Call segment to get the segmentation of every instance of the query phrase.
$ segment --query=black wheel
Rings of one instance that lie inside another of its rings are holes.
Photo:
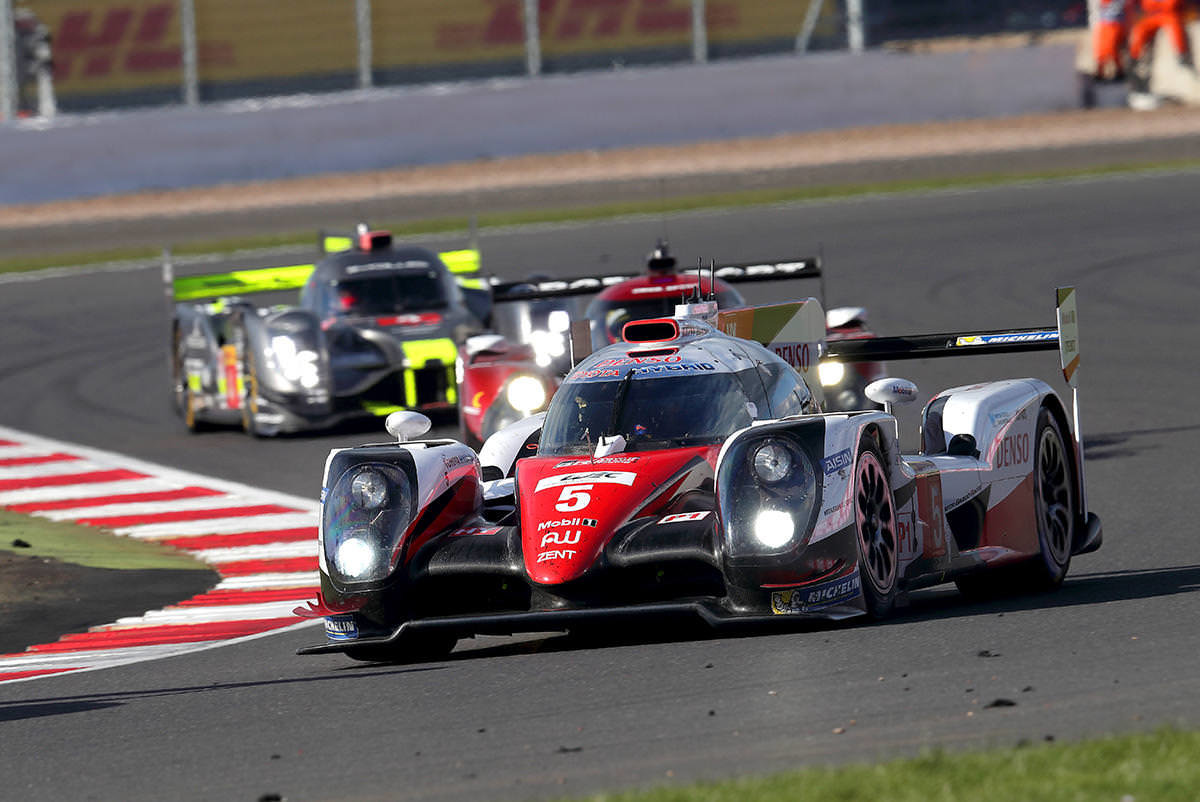
[[[983,599],[1018,593],[1050,591],[1061,586],[1069,567],[1077,517],[1074,461],[1062,429],[1051,411],[1043,406],[1038,415],[1033,456],[1034,512],[1040,552],[1028,560],[1017,565],[982,571],[957,578],[955,582],[960,592],[969,597]]]
[[[419,662],[438,659],[447,656],[453,649],[457,642],[457,637],[444,633],[408,633],[395,644],[352,647],[347,649],[345,654],[352,659],[365,662]]]
[[[259,437],[263,434],[258,428],[256,421],[258,390],[257,370],[253,355],[246,344],[246,352],[241,366],[242,392],[240,411],[242,430],[253,437]]]
[[[1041,591],[1057,589],[1062,583],[1069,568],[1077,518],[1074,461],[1071,449],[1057,420],[1050,410],[1044,407],[1039,412],[1036,433],[1034,479],[1035,511],[1039,545],[1039,554],[1022,567],[1023,590]]]
[[[887,474],[877,443],[872,435],[865,435],[860,442],[855,468],[855,507],[857,542],[861,583],[868,614],[875,619],[887,617],[894,607],[898,577],[898,540],[894,500]]]

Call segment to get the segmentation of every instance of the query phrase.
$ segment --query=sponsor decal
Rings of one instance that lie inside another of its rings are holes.
[[[949,511],[967,502],[976,496],[982,491],[983,487],[982,482],[966,493],[946,504],[945,510]]]
[[[1009,344],[1031,342],[1054,341],[1059,337],[1057,331],[1046,330],[989,335],[973,335],[957,337],[955,346],[970,346],[996,344]]]
[[[548,545],[576,545],[580,542],[582,530],[575,530],[574,532],[566,531],[561,533],[553,531],[545,533],[542,537],[539,549],[544,549]]]
[[[540,564],[544,562],[562,559],[567,560],[572,559],[577,552],[574,550],[551,550],[540,553],[536,562]]]
[[[630,471],[601,471],[575,472],[546,477],[539,480],[534,492],[571,485],[582,484],[618,484],[632,487],[637,474]]]
[[[650,294],[661,294],[691,290],[698,286],[694,281],[687,283],[679,283],[667,285],[661,285],[632,288],[631,294],[637,295]]]
[[[846,448],[821,460],[825,474],[831,474],[843,469],[850,467],[852,459],[850,449]]]
[[[554,528],[577,527],[584,527],[595,528],[598,524],[597,519],[577,517],[579,518],[566,518],[555,521],[544,521],[539,523],[538,528],[538,532],[548,529]]]
[[[809,343],[801,343],[799,344],[772,344],[771,349],[789,364],[802,372],[807,372],[811,365],[811,347]]]
[[[817,611],[856,597],[861,593],[861,584],[859,575],[857,571],[849,576],[822,583],[812,587],[771,592],[771,610],[776,615],[805,613]]]
[[[362,272],[410,268],[427,269],[430,267],[430,263],[424,260],[405,260],[407,261],[389,262],[377,262],[358,265],[350,265],[345,268],[347,274],[354,274]]]
[[[399,326],[403,327],[435,325],[441,322],[442,318],[438,313],[422,313],[420,314],[408,314],[377,317],[375,321],[377,325],[384,326]]]
[[[620,373],[615,369],[590,369],[576,372],[570,377],[576,379],[607,378],[616,378]]]
[[[703,371],[715,371],[716,367],[713,363],[703,362],[682,362],[673,364],[662,364],[630,368],[630,372],[636,375],[650,375],[677,372]]]
[[[1005,436],[1000,442],[995,455],[995,468],[1024,466],[1029,462],[1030,455],[1029,450],[1029,433]]]
[[[836,505],[822,510],[822,516],[839,516],[848,511],[851,505],[851,499],[846,499]]]
[[[568,460],[557,463],[553,468],[574,467],[595,464],[630,464],[638,462],[640,458],[635,456],[607,456],[609,457],[578,459]]]
[[[994,427],[1000,427],[1006,424],[1013,419],[1012,413],[1006,412],[1002,412],[998,413],[990,413],[989,418],[990,424]]]
[[[666,524],[698,521],[707,517],[711,512],[706,510],[700,511],[680,513],[668,515],[659,520],[658,525]]]
[[[445,470],[450,471],[468,465],[473,465],[475,460],[471,457],[464,455],[458,455],[454,456],[443,456],[443,465]]]
[[[327,637],[331,640],[346,640],[357,639],[359,635],[358,628],[353,615],[326,616],[324,624]]]
[[[596,363],[596,367],[611,367],[635,365],[677,363],[682,361],[682,357],[678,355],[668,355],[666,356],[648,356],[636,357],[632,356],[602,360]]]
[[[479,536],[482,535],[492,535],[496,534],[500,531],[501,527],[490,527],[477,526],[473,527],[466,527],[455,530],[448,533],[447,537]]]

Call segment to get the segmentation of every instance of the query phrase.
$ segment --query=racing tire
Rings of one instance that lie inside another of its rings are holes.
[[[458,640],[455,636],[445,633],[406,633],[396,644],[349,647],[344,653],[352,659],[364,662],[383,662],[402,663],[430,661],[446,657],[453,650]]]
[[[874,434],[865,434],[860,441],[854,471],[854,492],[856,544],[862,593],[867,614],[875,620],[889,616],[895,606],[898,580],[899,540],[894,497],[892,493],[886,469]]]
[[[1075,468],[1073,452],[1056,417],[1046,406],[1039,411],[1036,428],[1033,475],[1034,485],[1034,502],[1039,548],[1038,555],[1017,568],[1017,589],[1032,592],[1051,591],[1060,587],[1069,569],[1077,519]]]
[[[242,428],[245,433],[256,438],[264,436],[257,426],[255,415],[258,392],[257,370],[253,354],[247,349],[241,368],[242,383],[243,385],[240,414]]]
[[[1037,529],[1039,552],[1028,560],[1016,565],[977,572],[957,578],[955,583],[961,593],[970,598],[985,599],[1014,594],[1052,591],[1061,586],[1069,568],[1077,518],[1074,460],[1058,420],[1048,408],[1042,407],[1038,415],[1034,441],[1033,487],[1035,524]]]

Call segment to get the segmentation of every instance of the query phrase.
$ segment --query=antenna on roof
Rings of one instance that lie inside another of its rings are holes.
[[[710,259],[710,279],[709,300],[716,300],[715,273],[715,259]]]

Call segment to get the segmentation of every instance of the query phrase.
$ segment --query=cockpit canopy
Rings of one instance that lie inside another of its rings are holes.
[[[648,348],[622,343],[599,351],[576,367],[553,397],[544,422],[538,453],[550,456],[591,454],[601,436],[621,435],[626,441],[625,451],[649,450],[718,443],[753,422],[819,411],[800,375],[786,362],[758,344],[714,333],[664,347]]]

